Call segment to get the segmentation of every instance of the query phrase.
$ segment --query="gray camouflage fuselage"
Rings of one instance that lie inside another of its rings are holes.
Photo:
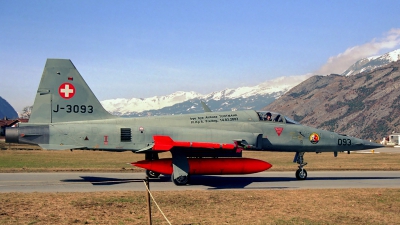
[[[254,146],[253,150],[296,152],[328,152],[362,150],[379,146],[364,140],[342,135],[297,124],[290,124],[285,122],[261,121],[254,109],[245,111],[225,112],[210,112],[198,114],[167,116],[139,118],[120,118],[84,121],[65,122],[46,124],[23,124],[18,128],[9,128],[7,137],[10,141],[12,129],[19,132],[12,135],[21,143],[38,144],[47,149],[100,149],[112,151],[120,151],[124,150],[137,151],[151,145],[153,141],[153,135],[166,135],[175,140],[186,141],[230,143],[234,140],[243,139],[250,145]],[[318,133],[319,140],[316,144],[309,140],[312,133]],[[125,129],[128,133],[125,141],[121,129]],[[276,129],[281,130],[280,134]],[[23,138],[19,134],[24,134]]]

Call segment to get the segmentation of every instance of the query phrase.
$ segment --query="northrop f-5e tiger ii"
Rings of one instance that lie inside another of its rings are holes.
[[[114,151],[130,151],[144,154],[144,160],[132,163],[132,165],[146,169],[146,174],[152,178],[157,178],[160,174],[171,175],[171,180],[177,185],[185,185],[189,183],[191,175],[197,174],[208,175],[233,174],[246,174],[260,172],[270,168],[271,164],[261,160],[242,157],[242,151],[247,150],[262,151],[293,152],[295,156],[293,161],[299,164],[295,175],[297,179],[302,180],[307,179],[307,172],[304,168],[304,153],[309,152],[335,152],[361,150],[382,147],[382,145],[356,138],[327,131],[304,126],[281,114],[251,110],[220,112],[213,112],[206,107],[204,113],[133,118],[122,118],[112,115],[105,110],[70,60],[66,59],[48,59],[46,63],[36,95],[29,123],[21,123],[18,127],[6,129],[6,143],[19,143],[36,144],[45,149],[59,150],[64,149],[78,149]],[[159,154],[165,152],[171,152],[171,158],[160,159]]]

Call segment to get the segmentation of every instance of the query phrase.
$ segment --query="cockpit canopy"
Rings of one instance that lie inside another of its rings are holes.
[[[268,111],[256,111],[259,117],[260,121],[273,122],[283,123],[294,124],[301,124],[298,122],[294,121],[294,120],[279,113]]]

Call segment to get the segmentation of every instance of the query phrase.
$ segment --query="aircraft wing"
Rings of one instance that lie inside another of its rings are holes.
[[[206,102],[201,101],[201,102],[204,112],[212,112],[212,110],[204,103]]]

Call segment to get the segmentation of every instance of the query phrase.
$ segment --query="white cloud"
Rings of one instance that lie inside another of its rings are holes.
[[[356,46],[346,49],[346,51],[335,56],[329,58],[326,64],[313,73],[315,74],[328,75],[326,74],[336,73],[340,74],[357,61],[361,59],[379,54],[383,50],[392,50],[400,45],[400,28],[395,28],[397,29],[392,29],[384,35],[384,37],[380,39],[375,38],[369,42],[360,46]]]
[[[286,85],[293,86],[298,84],[312,76],[314,75],[311,73],[306,73],[308,74],[301,75],[285,76],[276,78],[266,82],[277,86],[283,85]]]

